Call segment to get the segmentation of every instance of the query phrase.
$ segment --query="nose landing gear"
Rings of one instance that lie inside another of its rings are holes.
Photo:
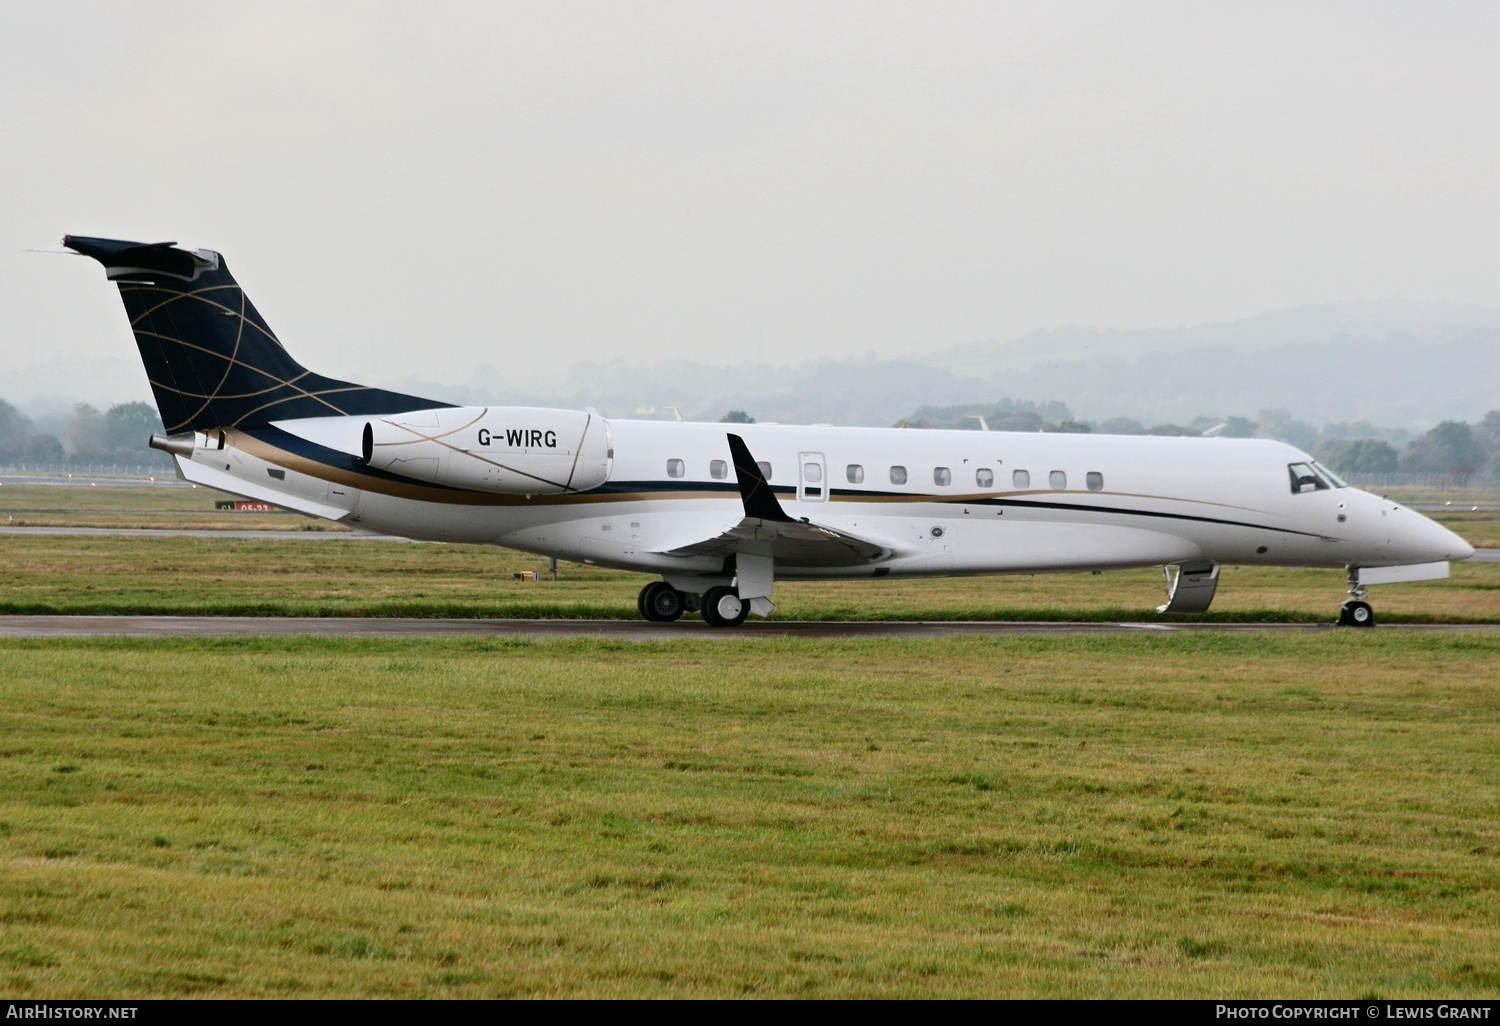
[[[734,627],[743,623],[749,611],[749,602],[741,599],[733,588],[720,586],[709,589],[703,596],[700,611],[704,620],[714,627]]]
[[[1368,588],[1360,582],[1358,568],[1348,568],[1349,598],[1341,606],[1337,622],[1339,626],[1370,627],[1376,625],[1372,608],[1365,600]]]

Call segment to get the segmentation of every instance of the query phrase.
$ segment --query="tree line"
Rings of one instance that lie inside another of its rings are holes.
[[[102,411],[87,403],[77,404],[67,418],[62,435],[37,429],[33,422],[8,402],[0,399],[0,464],[31,467],[88,466],[98,465],[138,467],[144,465],[167,464],[164,456],[147,447],[150,434],[164,432],[160,418],[154,407],[142,402],[118,404]]]
[[[1064,403],[1004,399],[998,402],[939,407],[923,407],[896,423],[896,427],[980,429],[980,417],[991,430],[1124,434],[1128,435],[1262,437],[1287,442],[1308,452],[1339,474],[1360,477],[1394,474],[1441,476],[1460,484],[1476,477],[1500,480],[1500,410],[1492,410],[1476,423],[1448,420],[1418,435],[1401,428],[1381,428],[1364,421],[1327,423],[1319,427],[1296,418],[1284,409],[1263,409],[1255,416],[1197,417],[1184,424],[1164,422],[1149,426],[1133,418],[1119,417],[1093,421],[1075,418]]]
[[[1319,427],[1297,419],[1282,409],[1263,409],[1255,416],[1197,417],[1184,424],[1163,422],[1148,426],[1131,418],[1118,417],[1095,421],[1076,418],[1064,403],[1003,399],[996,402],[937,407],[925,406],[897,422],[896,427],[921,428],[980,429],[980,417],[991,430],[1194,436],[1210,433],[1230,437],[1267,437],[1286,442],[1307,451],[1339,474],[1360,477],[1401,473],[1442,476],[1460,484],[1476,477],[1500,479],[1500,408],[1473,423],[1449,419],[1416,436],[1402,428],[1381,428],[1364,421],[1327,423]],[[60,434],[38,430],[31,420],[6,401],[0,399],[0,464],[36,467],[169,465],[165,456],[147,448],[147,437],[164,431],[156,409],[144,402],[117,404],[102,411],[84,402],[73,407]],[[755,419],[743,410],[733,410],[723,419],[727,422],[751,423]]]

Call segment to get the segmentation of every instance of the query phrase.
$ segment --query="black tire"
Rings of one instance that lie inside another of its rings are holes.
[[[638,610],[644,619],[653,622],[671,622],[677,620],[684,611],[683,594],[662,581],[656,581],[645,586],[638,595]]]
[[[734,627],[743,623],[749,611],[749,603],[742,600],[732,588],[720,586],[709,589],[704,595],[700,605],[700,609],[703,619],[713,627]]]
[[[1376,624],[1371,606],[1363,601],[1351,600],[1340,606],[1339,625],[1358,627],[1372,627]]]

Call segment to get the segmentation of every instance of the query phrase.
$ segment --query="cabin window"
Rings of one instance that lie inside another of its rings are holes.
[[[935,467],[933,474],[934,484],[938,486],[950,486],[952,478],[951,471],[948,467]]]
[[[817,483],[821,482],[822,476],[822,466],[816,463],[808,462],[803,464],[803,480],[807,483]]]
[[[903,466],[892,466],[889,472],[890,482],[894,485],[904,485],[907,481],[907,469]]]
[[[988,468],[979,468],[976,472],[976,486],[987,489],[993,487],[994,481],[994,475],[992,470]]]
[[[1292,494],[1329,489],[1330,485],[1318,472],[1313,466],[1307,463],[1296,463],[1288,465]]]
[[[1094,471],[1086,473],[1086,486],[1089,491],[1101,491],[1103,488],[1103,476],[1101,472]]]
[[[710,473],[712,478],[720,480],[727,478],[727,462],[722,460],[713,460],[710,464]]]
[[[772,464],[767,461],[757,461],[757,466],[761,473],[763,479],[769,482],[772,476]]]
[[[1030,485],[1030,478],[1029,471],[1021,469],[1013,471],[1012,479],[1014,487],[1018,489],[1029,489]]]
[[[1049,479],[1050,487],[1055,490],[1065,490],[1067,487],[1067,481],[1066,472],[1059,470],[1050,471]]]
[[[851,464],[846,467],[846,474],[848,482],[852,484],[861,484],[864,480],[864,470],[861,464]]]
[[[666,467],[669,478],[683,478],[685,469],[684,461],[680,459],[668,459]]]

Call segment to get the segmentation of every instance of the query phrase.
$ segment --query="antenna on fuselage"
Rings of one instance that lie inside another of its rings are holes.
[[[984,416],[978,415],[970,415],[970,419],[976,419],[979,423],[981,432],[988,432],[991,430]]]

